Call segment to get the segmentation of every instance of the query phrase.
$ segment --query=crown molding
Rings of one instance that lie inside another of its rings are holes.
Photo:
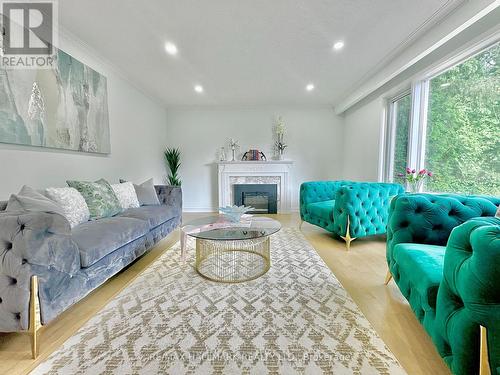
[[[393,72],[371,84],[366,83],[383,69],[387,65],[405,51],[409,46],[430,29],[467,2],[463,0],[447,2],[444,7],[442,7],[415,32],[394,50],[390,58],[386,58],[373,69],[370,74],[365,76],[347,98],[334,106],[335,113],[340,115],[375,91],[389,82],[427,56],[441,47],[469,27],[493,11],[500,5],[500,1],[497,0],[454,29],[445,36],[427,48],[409,61],[393,71]]]

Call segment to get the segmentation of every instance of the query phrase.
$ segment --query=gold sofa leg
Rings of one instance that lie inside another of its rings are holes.
[[[349,215],[347,218],[347,222],[346,235],[340,237],[345,241],[346,245],[346,250],[349,251],[351,242],[355,240],[357,238],[355,237],[351,237],[350,232],[350,220]]]
[[[38,280],[37,276],[32,276],[31,279],[30,297],[29,320],[29,330],[31,341],[32,358],[36,359],[38,355],[38,331],[40,327],[39,310],[38,287]]]
[[[299,226],[299,230],[303,229],[302,228],[302,226],[304,222],[305,221],[301,219]]]
[[[392,275],[390,271],[391,270],[388,270],[385,278],[384,284],[387,285],[388,285],[388,284],[391,280],[392,279]]]
[[[487,330],[484,326],[480,326],[480,357],[479,374],[482,375],[491,375],[491,370],[489,364],[488,353]]]

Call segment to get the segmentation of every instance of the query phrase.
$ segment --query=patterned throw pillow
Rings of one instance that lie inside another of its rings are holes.
[[[140,206],[136,192],[132,183],[130,182],[124,182],[126,183],[115,184],[111,185],[114,192],[120,203],[122,209],[125,210],[129,208],[135,208]]]
[[[90,212],[90,220],[96,220],[102,218],[114,216],[122,211],[121,205],[110,184],[105,179],[101,179],[95,182],[81,181],[74,181],[70,180],[66,182],[68,185],[78,190],[85,200]]]
[[[48,188],[45,190],[45,194],[62,208],[63,214],[69,222],[72,228],[81,223],[88,221],[90,216],[89,209],[83,197],[76,189],[69,187],[65,187],[63,188]]]

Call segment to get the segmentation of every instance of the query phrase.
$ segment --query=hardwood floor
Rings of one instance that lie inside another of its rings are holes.
[[[344,243],[333,239],[328,232],[304,222],[302,229],[303,233],[352,297],[374,328],[410,375],[451,374],[436,351],[431,341],[415,317],[406,301],[399,292],[392,280],[386,287],[384,281],[387,269],[385,258],[385,238],[358,239],[352,243],[350,251],[346,252]],[[31,360],[29,337],[25,334],[0,334],[0,374],[24,374],[29,372],[46,358],[73,334],[111,299],[131,282],[140,272],[146,268],[160,255],[169,249],[179,238],[178,230],[158,244],[155,248],[132,265],[114,277],[40,331],[40,354],[37,360]],[[300,221],[297,214],[289,215],[269,215],[280,221],[284,227],[298,227]],[[184,221],[208,214],[185,214]]]

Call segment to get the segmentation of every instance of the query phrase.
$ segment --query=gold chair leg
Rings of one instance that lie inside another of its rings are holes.
[[[37,276],[32,276],[31,281],[29,317],[29,331],[31,338],[31,342],[32,358],[36,359],[38,355],[38,331],[40,327],[38,299],[38,280]]]
[[[299,229],[300,231],[304,222],[304,220],[301,220],[299,225]]]
[[[489,363],[488,354],[487,330],[484,326],[480,326],[480,357],[479,374],[482,375],[491,375],[491,371]]]
[[[349,215],[347,218],[347,222],[346,235],[340,237],[345,241],[346,245],[346,250],[349,251],[351,242],[355,240],[357,238],[355,237],[351,237],[350,232],[350,220]]]
[[[384,284],[387,285],[388,285],[388,284],[391,280],[392,279],[392,275],[390,271],[391,270],[388,270],[385,278]]]

